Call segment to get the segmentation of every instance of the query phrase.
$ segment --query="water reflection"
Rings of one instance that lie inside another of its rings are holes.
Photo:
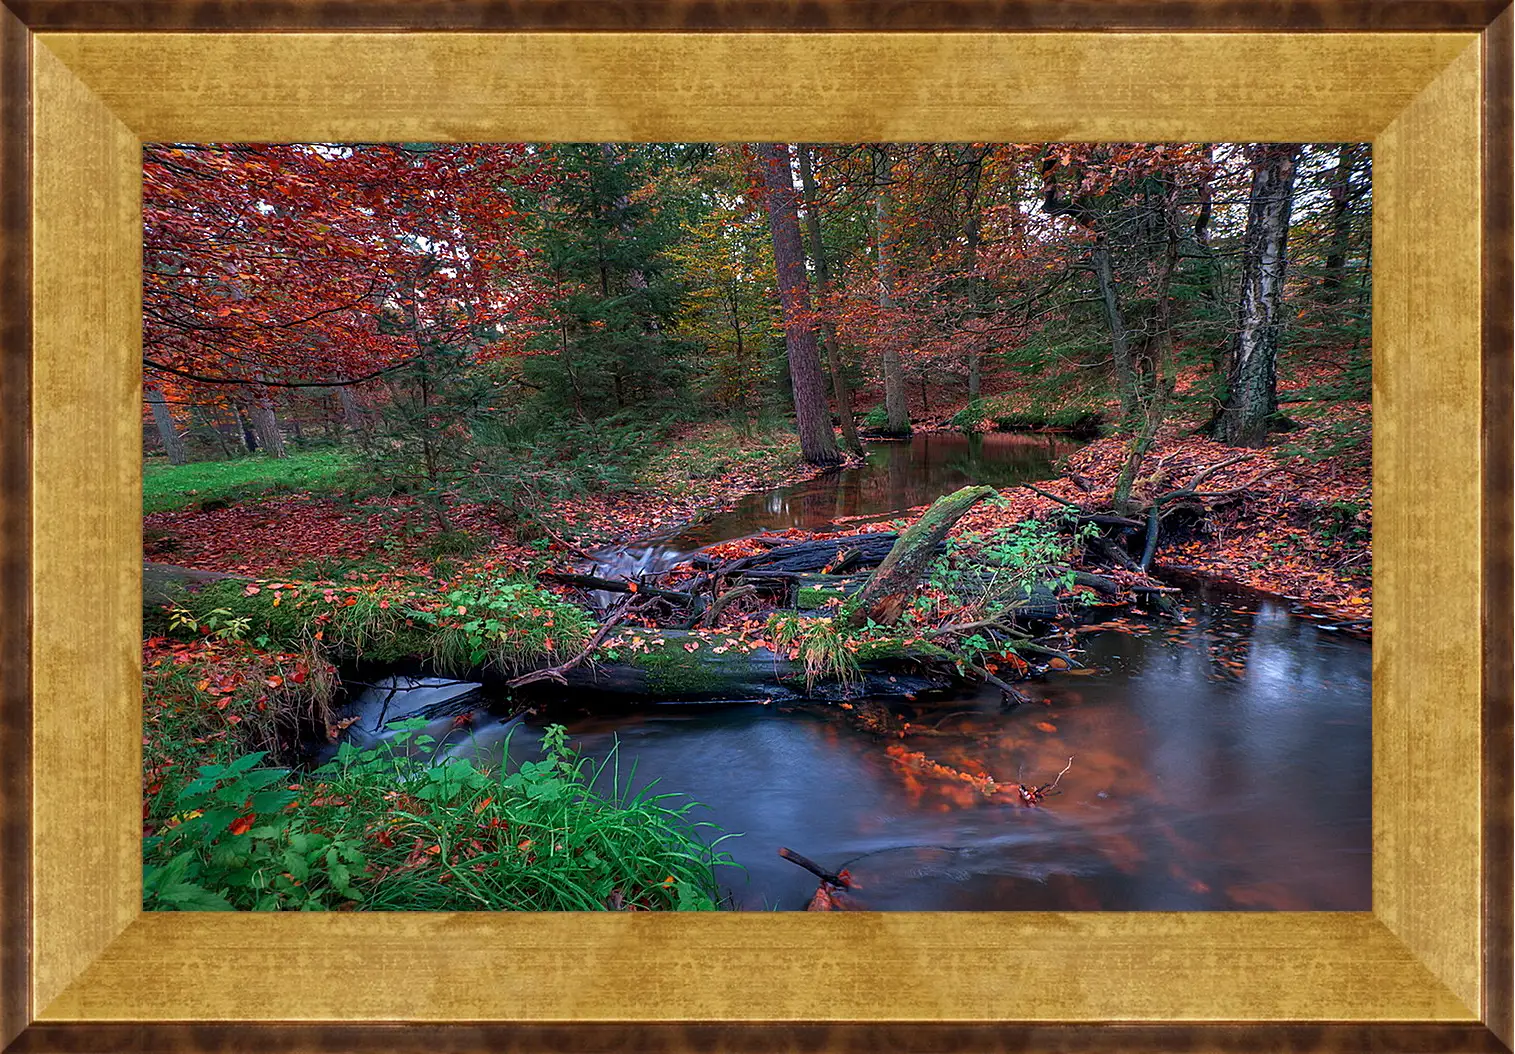
[[[865,465],[827,473],[809,481],[745,497],[734,507],[669,538],[606,550],[597,557],[598,573],[626,576],[664,569],[702,546],[767,531],[797,528],[816,531],[840,520],[886,519],[969,484],[984,483],[1000,487],[1055,476],[1055,461],[1083,445],[1080,441],[1057,435],[1000,433],[970,436],[949,433],[918,435],[907,441],[870,442]]]
[[[839,519],[891,515],[922,505],[964,485],[982,483],[1002,487],[1053,476],[1055,461],[1083,444],[1057,435],[1008,434],[970,435],[946,433],[918,435],[907,441],[870,443],[866,465],[832,473],[789,487],[746,498],[735,507],[671,539],[671,543],[694,547],[761,531],[790,528],[817,529]]]

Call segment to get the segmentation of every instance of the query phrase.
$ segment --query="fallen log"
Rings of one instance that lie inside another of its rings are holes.
[[[963,488],[934,502],[920,518],[895,541],[887,556],[864,587],[849,619],[850,626],[859,627],[871,620],[878,625],[895,625],[908,603],[918,592],[920,581],[953,525],[974,506],[997,493],[991,486]]]
[[[928,642],[904,645],[861,661],[857,673],[846,683],[827,681],[808,688],[804,659],[763,646],[726,643],[734,638],[719,633],[622,626],[603,640],[588,658],[561,672],[563,682],[552,689],[556,697],[575,692],[677,702],[836,700],[860,696],[897,698],[962,685],[965,679],[938,666],[946,653]],[[499,683],[498,675],[476,670],[473,676]]]
[[[692,561],[696,567],[722,574],[732,574],[739,571],[760,569],[793,572],[820,572],[851,550],[858,551],[852,567],[876,566],[886,558],[898,537],[896,532],[876,532],[830,539],[820,539],[781,546],[734,561],[724,562],[703,552],[695,554]]]

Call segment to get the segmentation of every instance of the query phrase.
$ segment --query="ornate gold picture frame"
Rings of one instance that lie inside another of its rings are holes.
[[[1503,1050],[1511,1048],[1511,323],[1510,10],[1502,3],[1349,1],[1279,4],[1115,2],[733,4],[290,0],[227,5],[191,0],[4,0],[0,229],[0,558],[1,1044],[16,1050],[301,1049],[1168,1049],[1176,1047]],[[1375,550],[1373,911],[1364,913],[476,914],[144,914],[140,907],[140,142],[171,140],[713,140],[1208,140],[1372,141],[1374,152]]]

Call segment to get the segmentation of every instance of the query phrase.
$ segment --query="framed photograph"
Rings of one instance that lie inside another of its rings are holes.
[[[1512,1049],[1512,321],[1511,10],[1501,3],[1096,4],[262,2],[5,0],[0,216],[0,1047],[17,1050],[1254,1049],[1508,1050]]]

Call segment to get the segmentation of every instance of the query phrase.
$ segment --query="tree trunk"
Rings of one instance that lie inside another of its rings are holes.
[[[1198,186],[1199,206],[1193,226],[1194,239],[1204,260],[1207,282],[1205,294],[1215,308],[1220,308],[1224,301],[1223,276],[1220,262],[1216,255],[1210,240],[1210,227],[1214,214],[1214,190],[1212,177],[1207,173],[1201,175]],[[1207,144],[1205,148],[1205,158],[1208,163],[1213,158],[1213,144]]]
[[[1135,405],[1140,412],[1140,426],[1128,447],[1127,458],[1117,479],[1114,502],[1117,515],[1127,515],[1131,505],[1130,497],[1135,478],[1161,427],[1176,381],[1173,365],[1172,303],[1170,295],[1172,280],[1177,268],[1179,256],[1177,186],[1172,180],[1162,180],[1163,192],[1156,222],[1166,248],[1156,262],[1152,281],[1155,303],[1153,336],[1147,341],[1141,369],[1133,370],[1133,393]]]
[[[340,385],[336,389],[342,408],[344,423],[349,430],[359,435],[366,435],[368,431],[366,422],[352,389],[352,385]]]
[[[1239,323],[1231,348],[1227,398],[1216,423],[1215,436],[1228,445],[1258,447],[1265,443],[1271,416],[1277,412],[1276,370],[1289,226],[1296,166],[1301,147],[1297,144],[1259,146],[1254,153],[1248,220],[1244,238]]]
[[[785,341],[802,455],[808,463],[833,466],[841,461],[835,441],[816,342],[803,247],[800,234],[788,144],[763,144],[757,148],[766,190],[766,207],[774,248],[774,258],[785,327]]]
[[[810,144],[800,144],[798,148],[799,169],[803,188],[807,238],[815,272],[815,283],[818,297],[823,301],[830,291],[829,265],[823,242]],[[827,359],[845,448],[861,456],[863,448],[856,429],[851,393],[846,379],[833,324],[823,316],[820,327],[821,341]]]
[[[1100,293],[1111,335],[1112,351],[1120,403],[1120,415],[1122,428],[1129,425],[1135,401],[1135,378],[1131,360],[1129,341],[1118,296],[1109,246],[1103,234],[1099,232],[1091,252],[1091,259],[1097,278]]]
[[[983,282],[978,272],[978,257],[981,240],[981,220],[979,204],[979,193],[985,154],[974,154],[976,147],[968,145],[961,156],[968,167],[963,220],[964,268],[968,285],[969,308],[967,317],[970,324],[977,321],[983,313]],[[978,399],[981,391],[981,351],[976,336],[970,334],[966,340],[967,394],[970,403]]]
[[[1132,413],[1138,396],[1129,338],[1119,300],[1110,249],[1103,224],[1091,204],[1080,196],[1078,172],[1075,168],[1074,184],[1066,198],[1059,197],[1055,173],[1058,165],[1050,154],[1044,154],[1042,162],[1042,207],[1047,214],[1067,216],[1094,236],[1091,259],[1111,335],[1113,359],[1120,402],[1120,427],[1128,430],[1132,425]]]
[[[1344,282],[1345,268],[1349,253],[1352,216],[1351,178],[1355,167],[1357,151],[1357,144],[1342,144],[1339,152],[1335,180],[1330,189],[1331,240],[1325,262],[1325,273],[1322,279],[1322,287],[1334,299],[1338,298]]]
[[[858,627],[870,620],[880,625],[893,625],[898,621],[910,599],[919,593],[920,581],[937,552],[937,548],[955,523],[977,503],[997,493],[991,486],[977,486],[964,488],[936,500],[917,522],[899,536],[888,555],[863,588],[848,621],[851,626]]]
[[[188,460],[183,443],[178,433],[169,407],[162,392],[157,387],[149,385],[144,387],[144,399],[150,406],[159,437],[171,465],[183,465]]]
[[[879,288],[879,305],[887,316],[895,307],[893,296],[894,278],[893,264],[894,234],[890,218],[888,185],[891,178],[891,168],[887,147],[872,147],[875,188],[875,221],[876,263]],[[911,430],[903,366],[899,350],[892,339],[885,338],[882,354],[886,417],[885,433],[894,436],[907,436]]]
[[[258,444],[267,455],[277,458],[283,458],[287,456],[272,402],[265,394],[259,393],[253,397],[250,410],[253,429],[257,437]]]
[[[258,449],[256,435],[249,423],[247,417],[243,412],[242,404],[238,401],[233,401],[232,405],[237,427],[241,435],[245,447],[248,453],[255,453]]]

